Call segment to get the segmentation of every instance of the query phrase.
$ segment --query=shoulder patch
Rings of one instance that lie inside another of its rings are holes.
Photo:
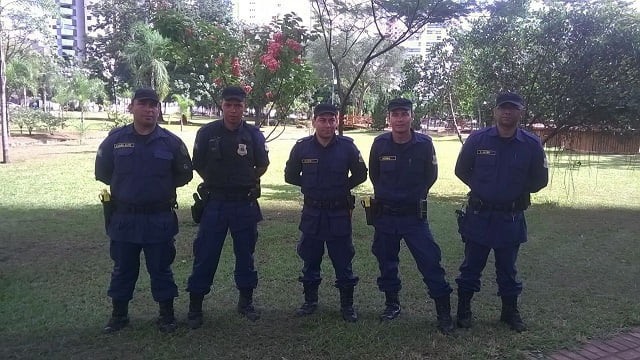
[[[308,137],[301,138],[296,141],[296,143],[299,143],[311,140],[312,138],[313,140],[313,135],[309,136],[306,136]]]

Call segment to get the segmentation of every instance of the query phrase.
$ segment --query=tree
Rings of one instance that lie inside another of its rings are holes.
[[[156,90],[161,100],[168,96],[170,79],[167,69],[166,52],[169,40],[164,38],[159,32],[142,23],[139,23],[133,26],[131,39],[126,45],[124,49],[124,57],[132,72],[133,76],[133,82],[135,87],[150,87]]]
[[[22,100],[23,106],[28,106],[27,99],[27,93],[30,92],[33,96],[37,96],[37,92],[39,87],[39,80],[41,73],[43,60],[36,53],[29,53],[18,56],[15,56],[7,65],[6,69],[7,83],[7,88],[8,94],[17,93],[22,95]]]
[[[179,107],[179,112],[181,116],[180,121],[180,127],[182,132],[182,126],[187,123],[187,116],[191,107],[195,104],[193,100],[184,95],[174,94],[172,97],[177,103]]]
[[[141,22],[147,24],[157,11],[156,6],[163,6],[164,2],[128,0],[104,0],[95,2],[90,5],[90,10],[95,19],[95,26],[91,29],[97,36],[88,38],[86,53],[86,65],[95,77],[102,79],[106,85],[107,91],[111,100],[115,102],[118,89],[131,80],[131,74],[123,56],[124,47],[131,38],[131,32],[134,24]]]
[[[236,84],[240,82],[240,77],[234,75],[233,71],[235,59],[239,56],[240,49],[243,44],[230,28],[214,25],[208,22],[192,19],[183,13],[175,10],[166,10],[158,13],[154,20],[154,27],[161,35],[170,40],[167,49],[167,57],[171,62],[168,66],[171,70],[173,81],[173,87],[175,92],[187,95],[198,103],[206,105],[216,105],[223,87],[229,84]]]
[[[288,14],[274,21],[268,26],[257,29],[245,31],[246,42],[250,44],[245,57],[248,65],[244,72],[244,82],[252,88],[247,99],[248,105],[254,108],[257,116],[256,123],[259,127],[264,120],[263,115],[265,107],[269,104],[276,110],[277,118],[276,126],[284,123],[297,99],[304,95],[310,96],[311,90],[314,86],[311,67],[304,62],[303,55],[307,42],[311,40],[312,36],[301,24],[302,19],[294,14]],[[275,127],[267,137],[268,138],[275,132]],[[270,113],[270,108],[266,113]]]
[[[52,0],[15,0],[13,1],[0,3],[0,125],[2,129],[2,143],[3,163],[9,163],[9,126],[6,102],[6,63],[29,49],[35,44],[35,39],[41,39],[45,48],[50,44],[51,37],[47,27],[49,17],[55,5]]]
[[[466,14],[474,8],[476,1],[468,0],[453,1],[447,0],[372,0],[367,3],[353,3],[340,0],[311,0],[318,22],[317,30],[321,33],[328,59],[335,71],[336,84],[340,100],[339,132],[343,133],[344,115],[352,93],[367,66],[375,59],[400,45],[422,29],[429,23],[443,23],[453,18]],[[356,75],[350,83],[344,83],[342,74],[345,67],[344,60],[358,42],[367,34],[375,38],[365,55],[356,66]]]
[[[71,95],[70,98],[78,102],[81,113],[81,121],[80,126],[82,132],[85,128],[84,124],[85,114],[85,106],[89,101],[96,100],[100,95],[104,94],[104,84],[100,79],[94,78],[90,78],[84,70],[76,69],[72,75],[68,90]]]

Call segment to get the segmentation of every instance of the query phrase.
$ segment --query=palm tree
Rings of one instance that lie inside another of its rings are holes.
[[[88,101],[96,100],[100,96],[104,95],[104,83],[99,79],[95,78],[91,78],[81,70],[76,70],[72,75],[69,89],[68,89],[71,96],[71,100],[75,100],[78,101],[81,113],[81,132],[84,132],[84,125],[85,114],[84,107]]]
[[[150,87],[156,90],[161,100],[165,98],[169,92],[169,84],[170,78],[166,66],[169,62],[164,60],[169,40],[165,38],[157,31],[142,23],[139,23],[133,26],[132,35],[132,39],[125,45],[124,52],[124,56],[125,60],[130,67],[134,76],[136,86]]]
[[[187,121],[187,115],[190,107],[194,105],[194,101],[187,96],[177,95],[179,94],[174,94],[172,98],[176,101],[179,107],[181,115],[180,124],[180,129],[182,132],[183,126]]]
[[[23,99],[23,106],[27,107],[27,91],[31,92],[33,96],[37,96],[38,82],[41,70],[41,60],[33,56],[26,56],[24,57],[15,57],[8,63],[6,68],[7,84],[11,92],[12,91],[21,91]]]

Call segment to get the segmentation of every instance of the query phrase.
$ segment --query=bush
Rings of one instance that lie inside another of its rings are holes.
[[[40,113],[45,113],[42,111],[29,108],[15,108],[10,110],[9,115],[9,120],[11,124],[17,126],[20,130],[20,134],[23,134],[23,130],[26,129],[29,135],[32,135],[32,131],[40,125],[41,121]]]
[[[380,94],[377,99],[372,114],[372,121],[371,128],[375,130],[383,130],[386,126],[387,108],[387,104],[389,100],[385,94]]]
[[[65,120],[64,118],[55,116],[48,112],[44,111],[38,111],[42,127],[46,129],[49,134],[53,135],[53,131],[54,131],[59,127],[64,127]]]
[[[107,110],[107,118],[109,122],[106,127],[110,130],[119,127],[124,126],[131,123],[132,119],[127,113],[110,110]]]

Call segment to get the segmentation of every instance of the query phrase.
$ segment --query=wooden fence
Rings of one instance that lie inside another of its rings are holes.
[[[603,154],[636,154],[640,153],[640,134],[636,133],[630,134],[625,134],[620,132],[596,130],[571,130],[559,133],[545,141],[553,131],[553,129],[534,129],[533,132],[537,134],[545,144],[546,147],[555,147],[566,150]]]

